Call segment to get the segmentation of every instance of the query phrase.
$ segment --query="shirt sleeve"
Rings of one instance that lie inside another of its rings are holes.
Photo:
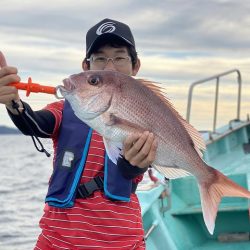
[[[31,107],[26,103],[22,102],[24,109],[21,115],[17,115],[13,114],[8,110],[8,114],[16,126],[23,134],[28,135],[32,135],[34,134],[39,137],[46,138],[50,138],[54,136],[60,125],[63,103],[59,102],[54,103],[47,105],[44,109],[37,111],[33,111]]]
[[[124,177],[128,179],[133,179],[134,182],[138,182],[141,181],[143,174],[147,171],[149,166],[144,168],[140,168],[136,166],[131,165],[124,157],[119,157],[118,162],[117,160],[117,165],[121,172]]]

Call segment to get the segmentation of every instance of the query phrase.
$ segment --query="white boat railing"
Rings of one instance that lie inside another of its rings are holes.
[[[218,106],[219,89],[220,79],[221,78],[224,76],[234,73],[238,74],[237,75],[238,88],[237,107],[237,116],[235,120],[240,120],[240,113],[241,97],[241,93],[242,83],[241,74],[239,70],[237,69],[234,69],[227,71],[198,81],[194,82],[190,85],[188,96],[188,101],[187,108],[186,119],[189,123],[190,121],[191,108],[193,93],[194,87],[198,85],[215,79],[216,80],[215,100],[214,110],[213,121],[213,133],[217,132],[216,131],[217,116]]]

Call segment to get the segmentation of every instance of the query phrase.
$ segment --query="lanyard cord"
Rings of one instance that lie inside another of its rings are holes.
[[[34,131],[26,119],[23,115],[19,110],[19,106],[20,107],[18,103],[13,100],[12,101],[12,108],[16,110],[17,111],[19,115],[22,119],[25,124],[30,131],[31,133],[31,137],[34,145],[37,150],[38,151],[42,153],[45,153],[47,157],[50,157],[50,153],[45,149],[42,143],[36,135]],[[40,146],[40,149],[37,145],[37,142]]]

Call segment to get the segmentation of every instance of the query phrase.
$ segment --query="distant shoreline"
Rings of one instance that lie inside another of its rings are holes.
[[[18,129],[5,126],[0,126],[0,135],[8,135],[13,134],[20,135],[21,133]]]

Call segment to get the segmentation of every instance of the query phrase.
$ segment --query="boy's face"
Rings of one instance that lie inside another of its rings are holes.
[[[129,56],[127,48],[125,46],[123,47],[115,48],[108,45],[106,45],[100,48],[95,52],[91,54],[90,59],[90,65],[89,69],[92,70],[111,70],[118,71],[125,74],[132,76],[136,75],[140,67],[140,62],[139,59],[134,68],[133,69],[132,64],[130,56]],[[103,59],[105,60],[105,56],[107,58],[112,58],[112,59],[117,61],[117,63],[113,63],[113,61],[109,59],[107,63],[102,63]],[[83,64],[83,69],[88,71],[88,67],[85,61]]]

